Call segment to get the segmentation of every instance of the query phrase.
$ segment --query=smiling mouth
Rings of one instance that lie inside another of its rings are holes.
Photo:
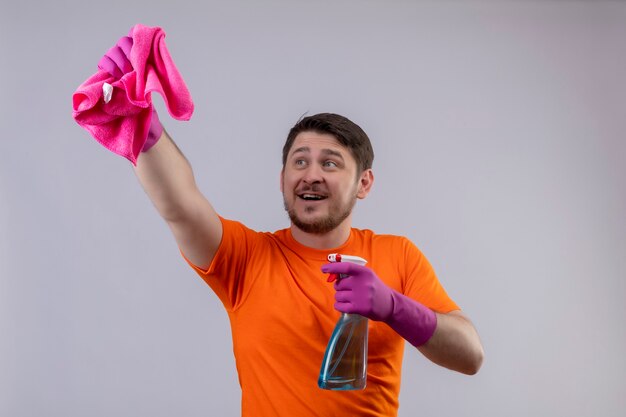
[[[327,196],[320,195],[316,194],[304,193],[302,194],[298,194],[297,196],[301,199],[307,201],[319,201],[323,200],[327,198]]]

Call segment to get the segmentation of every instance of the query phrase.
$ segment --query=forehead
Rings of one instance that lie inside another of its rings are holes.
[[[289,152],[289,156],[297,152],[312,152],[310,153],[319,152],[325,150],[329,150],[340,153],[345,158],[352,158],[350,151],[337,140],[333,135],[325,133],[319,133],[311,131],[304,131],[306,132],[301,132],[296,136]]]

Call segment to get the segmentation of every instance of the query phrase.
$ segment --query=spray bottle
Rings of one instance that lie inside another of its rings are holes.
[[[328,343],[323,360],[318,381],[318,386],[323,389],[334,390],[361,390],[365,388],[366,384],[367,357],[368,347],[368,319],[357,314],[342,313],[336,325]],[[364,259],[356,256],[336,254],[330,254],[327,259],[331,262],[350,262],[364,266],[368,262]],[[343,274],[337,279],[343,279]]]

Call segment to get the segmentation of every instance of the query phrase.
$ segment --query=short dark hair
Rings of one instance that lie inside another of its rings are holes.
[[[288,154],[297,135],[302,132],[311,131],[321,134],[329,134],[335,137],[339,143],[349,149],[356,161],[359,174],[365,170],[371,168],[373,163],[374,155],[372,146],[368,136],[359,126],[347,118],[338,114],[328,113],[322,113],[302,118],[291,128],[283,148],[282,158],[283,168],[286,163]]]

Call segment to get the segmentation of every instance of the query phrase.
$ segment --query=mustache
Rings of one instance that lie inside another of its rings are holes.
[[[301,194],[307,192],[311,192],[327,194],[328,190],[321,186],[317,184],[311,184],[313,185],[308,185],[302,186],[296,189],[296,194]]]

